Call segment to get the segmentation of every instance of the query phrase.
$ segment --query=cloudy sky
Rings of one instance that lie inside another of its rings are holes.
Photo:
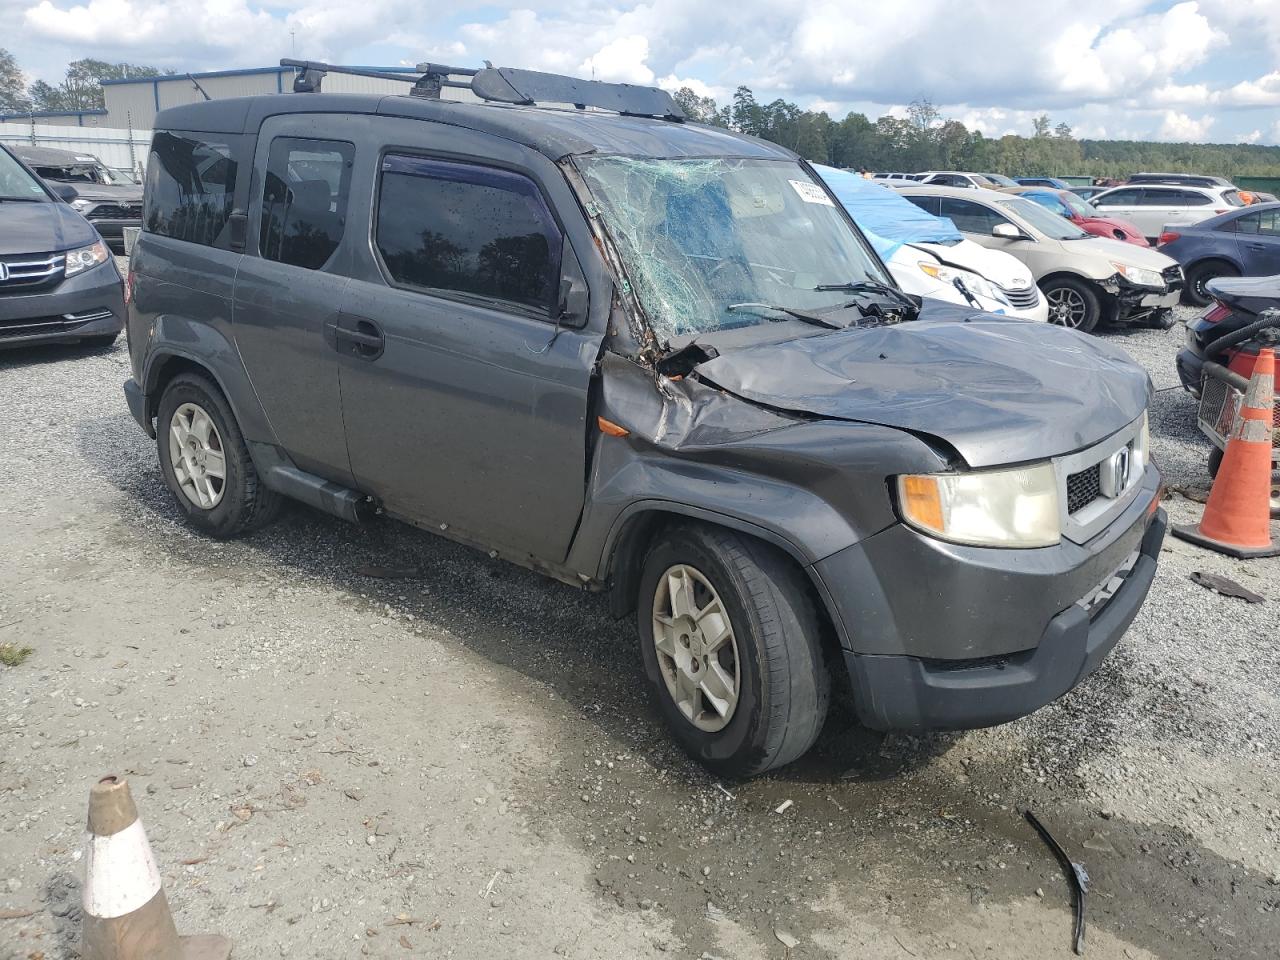
[[[687,85],[724,103],[738,84],[748,84],[761,100],[782,97],[841,117],[851,108],[876,116],[926,96],[950,115],[991,135],[1031,131],[1031,117],[1043,111],[1074,126],[1078,136],[1280,144],[1280,0],[1041,0],[1031,5],[1022,0],[739,0],[729,3],[706,0],[564,0],[506,5],[454,1],[443,16],[416,0],[0,0],[1,41],[30,74],[55,82],[68,60],[89,56],[198,71],[271,64],[288,55],[363,64],[411,64],[425,59],[470,66],[482,61],[664,86]]]

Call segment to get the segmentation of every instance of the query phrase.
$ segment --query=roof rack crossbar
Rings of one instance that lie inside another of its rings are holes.
[[[391,73],[372,69],[285,58],[280,61],[281,66],[295,68],[298,72],[293,85],[294,92],[320,92],[324,74],[335,73],[412,83],[410,95],[438,100],[442,87],[468,89],[479,98],[489,102],[531,106],[541,103],[570,104],[579,109],[593,107],[631,116],[655,117],[677,122],[685,120],[685,114],[667,91],[657,88],[582,79],[542,72],[508,68],[496,68],[487,63],[483,68],[462,68],[427,62],[416,64],[417,75]],[[467,81],[449,79],[454,76],[471,78]]]

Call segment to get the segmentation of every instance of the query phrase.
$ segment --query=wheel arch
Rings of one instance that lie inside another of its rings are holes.
[[[215,384],[227,402],[246,441],[278,443],[234,347],[218,336],[213,350],[195,351],[172,341],[163,341],[153,346],[147,358],[142,377],[145,417],[148,424],[152,424],[151,435],[155,436],[154,421],[164,389],[179,374],[189,372],[204,376]]]
[[[691,505],[667,501],[643,501],[633,504],[619,516],[605,545],[603,574],[608,585],[610,615],[620,619],[634,613],[644,560],[650,544],[668,525],[692,521],[720,527],[741,533],[777,548],[800,570],[813,591],[814,605],[824,633],[824,647],[830,642],[830,652],[837,652],[843,642],[842,625],[826,586],[812,564],[798,545],[774,531],[744,519]]]
[[[1239,274],[1243,274],[1244,266],[1230,255],[1215,251],[1201,256],[1191,261],[1183,267],[1184,276],[1198,268],[1211,263],[1219,263],[1229,266]]]

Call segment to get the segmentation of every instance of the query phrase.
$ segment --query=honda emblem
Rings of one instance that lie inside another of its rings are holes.
[[[1103,495],[1113,499],[1121,495],[1126,489],[1129,483],[1131,467],[1131,449],[1126,445],[1114,453],[1100,465],[1099,485]]]

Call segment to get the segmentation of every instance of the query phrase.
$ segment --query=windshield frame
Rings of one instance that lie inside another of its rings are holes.
[[[655,323],[634,276],[636,266],[629,251],[615,237],[614,214],[609,201],[596,194],[604,185],[590,173],[590,164],[614,161],[633,161],[641,163],[714,162],[745,164],[766,164],[790,168],[786,173],[803,173],[803,178],[823,192],[847,236],[851,237],[865,265],[865,278],[901,290],[889,269],[851,215],[812,166],[802,158],[793,156],[725,155],[661,157],[646,155],[593,153],[568,157],[562,163],[588,215],[589,222],[615,275],[624,308],[643,327],[640,333],[632,326],[631,332],[642,352],[647,346],[675,350],[695,341],[704,342],[713,337],[717,342],[747,343],[778,341],[803,336],[819,336],[839,331],[821,329],[794,317],[754,315],[750,324],[714,326],[699,330],[669,330],[666,324]],[[833,313],[833,318],[855,295],[846,292],[830,293],[834,301],[826,305],[779,304],[815,314]],[[863,278],[839,278],[838,283]],[[836,279],[823,276],[819,284]],[[734,314],[745,319],[748,313]]]

